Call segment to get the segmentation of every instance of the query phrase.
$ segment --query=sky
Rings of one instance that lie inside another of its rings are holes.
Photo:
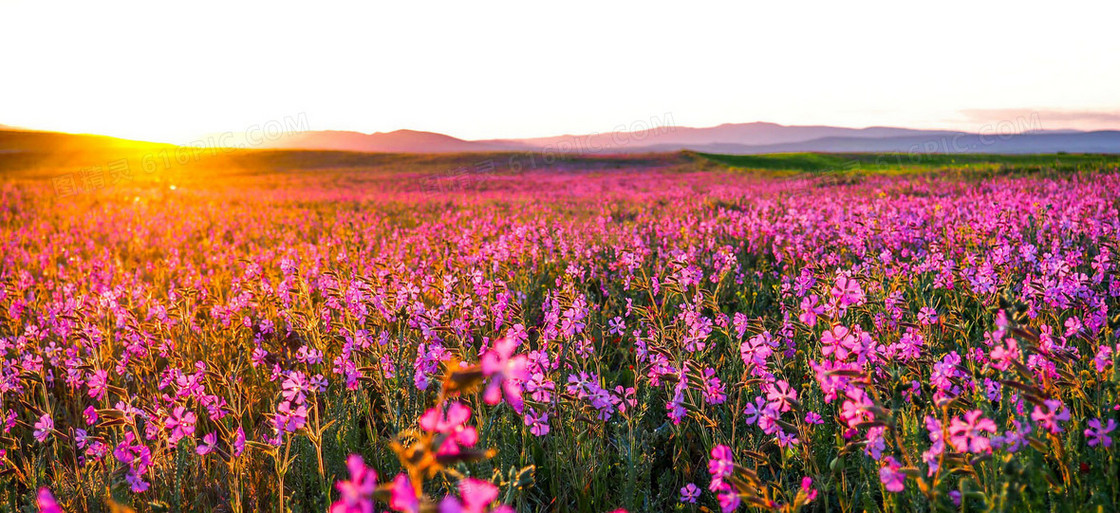
[[[946,128],[979,131],[990,124],[1034,119],[1041,129],[1120,129],[1120,38],[1114,36],[1120,1],[1071,1],[1034,6],[1020,1],[864,2],[658,2],[654,1],[378,2],[88,1],[0,0],[0,124],[181,143],[206,134],[273,125],[321,130],[390,131],[403,128],[439,132],[467,139],[505,138],[605,132],[668,116],[677,126],[710,126],[733,122]]]

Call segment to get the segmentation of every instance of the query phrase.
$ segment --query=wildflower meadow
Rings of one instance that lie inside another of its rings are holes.
[[[414,171],[409,163],[358,171],[341,162],[204,176],[155,174],[93,191],[60,195],[43,176],[0,181],[0,511],[424,512],[793,511],[1116,511],[1120,508],[1118,298],[1120,294],[1120,176],[1114,163],[1074,169],[998,164],[952,169],[771,173],[742,169],[690,160],[510,170],[500,165],[482,175],[450,176]]]

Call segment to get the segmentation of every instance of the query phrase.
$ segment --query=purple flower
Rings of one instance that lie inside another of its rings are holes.
[[[130,472],[125,475],[126,480],[130,485],[130,489],[135,493],[141,493],[145,491],[149,488],[150,484],[143,480],[141,476],[134,472]]]
[[[530,426],[530,432],[535,436],[544,436],[550,432],[549,416],[548,416],[547,412],[538,414],[534,409],[530,408],[525,412],[524,423],[526,426]]]
[[[1031,413],[1031,417],[1038,425],[1052,433],[1059,433],[1063,431],[1059,423],[1069,421],[1071,417],[1069,412],[1061,401],[1054,399],[1050,399],[1044,401],[1042,406],[1036,405]]]
[[[749,425],[757,423],[765,410],[769,407],[765,399],[760,396],[755,398],[754,402],[747,405],[744,410],[745,420],[746,424]]]
[[[887,456],[884,460],[884,466],[880,468],[879,473],[880,479],[887,491],[897,493],[904,491],[906,475],[900,471],[900,463],[891,456]]]
[[[1084,434],[1088,439],[1088,446],[1102,445],[1104,447],[1110,447],[1112,443],[1112,439],[1108,434],[1115,430],[1117,424],[1115,420],[1110,418],[1106,425],[1102,425],[1101,419],[1092,419],[1087,422],[1089,428],[1084,430]]]
[[[46,441],[54,430],[54,422],[50,415],[45,412],[34,425],[33,437],[41,443]]]
[[[680,489],[680,502],[685,503],[690,503],[695,504],[700,496],[702,491],[693,483],[689,483]]]

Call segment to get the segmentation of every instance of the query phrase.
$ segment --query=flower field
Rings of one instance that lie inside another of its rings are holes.
[[[721,167],[661,167],[498,171],[464,177],[330,170],[238,175],[228,179],[138,182],[62,197],[43,180],[6,180],[0,189],[0,511],[588,511],[1115,511],[1120,508],[1118,329],[1120,322],[1120,176],[1114,168],[1061,172],[955,172],[775,177]]]

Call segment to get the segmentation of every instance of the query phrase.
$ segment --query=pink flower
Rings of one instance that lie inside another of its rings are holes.
[[[695,504],[700,496],[702,491],[693,483],[689,483],[680,489],[680,503],[690,503]]]
[[[797,400],[797,391],[790,387],[789,383],[784,380],[780,380],[772,384],[766,385],[767,397],[769,403],[781,412],[788,412],[791,408],[791,404]]]
[[[195,452],[199,455],[206,455],[213,451],[217,442],[217,434],[213,432],[203,436],[203,443],[198,445]]]
[[[900,464],[892,456],[888,456],[884,459],[885,465],[881,467],[879,473],[881,482],[885,485],[886,490],[896,493],[904,491],[906,475],[900,471]]]
[[[35,439],[42,443],[46,441],[54,430],[54,423],[49,414],[44,413],[34,425],[33,435]]]
[[[87,425],[90,426],[94,425],[98,421],[99,417],[96,409],[91,405],[86,408],[83,412],[84,417]]]
[[[298,371],[292,371],[282,383],[282,395],[287,401],[291,401],[301,405],[305,399],[305,393],[311,390],[311,386],[306,377],[306,375]]]
[[[38,490],[36,501],[36,505],[40,513],[63,513],[63,511],[48,488],[43,487]]]
[[[841,275],[837,279],[831,292],[842,308],[861,303],[865,297],[863,290],[855,279],[847,276]]]
[[[337,482],[335,486],[341,494],[339,500],[333,503],[329,509],[329,513],[372,513],[374,509],[372,497],[376,489],[377,473],[366,466],[360,456],[353,454],[346,460],[351,479]]]
[[[982,418],[982,410],[974,410],[965,414],[964,420],[955,417],[949,426],[950,441],[956,451],[961,452],[984,453],[991,451],[990,441],[982,433],[996,433],[996,425],[991,419]]]
[[[239,426],[236,433],[233,445],[234,451],[234,456],[240,456],[244,450],[246,442],[246,436],[243,427]]]
[[[307,418],[307,410],[305,405],[300,404],[293,410],[289,401],[284,401],[279,404],[274,419],[274,424],[277,430],[282,433],[287,432],[294,432],[302,428],[306,424]]]
[[[822,354],[826,356],[833,355],[839,360],[845,360],[856,343],[856,338],[848,328],[842,325],[836,325],[823,333],[821,337],[822,349]]]
[[[825,308],[818,305],[819,298],[815,295],[810,295],[803,299],[800,305],[802,312],[799,314],[798,319],[810,327],[814,327],[817,321],[817,317],[825,312]]]
[[[393,479],[390,500],[390,507],[397,511],[409,513],[419,513],[419,501],[415,489],[407,476],[403,473],[398,475]]]
[[[741,505],[741,499],[734,489],[729,484],[717,495],[717,500],[723,513],[729,513],[736,510]]]
[[[936,323],[938,320],[938,314],[936,310],[930,307],[923,307],[919,309],[918,318],[919,322],[923,325],[930,325]]]
[[[1044,407],[1036,405],[1032,411],[1031,418],[1037,422],[1042,427],[1055,434],[1063,431],[1058,422],[1065,422],[1070,420],[1070,414],[1061,401],[1054,399],[1044,400]]]
[[[459,402],[452,402],[444,414],[439,406],[428,410],[420,417],[420,427],[426,431],[446,435],[436,454],[443,455],[452,455],[459,454],[461,447],[473,447],[478,441],[477,431],[473,426],[465,425],[471,416],[471,408]]]
[[[498,404],[504,395],[506,401],[516,412],[521,413],[523,406],[521,383],[530,378],[527,368],[528,358],[524,355],[513,356],[513,352],[517,347],[517,340],[511,336],[496,341],[490,349],[482,357],[481,362],[484,375],[490,379],[484,392],[485,403],[492,405]]]
[[[801,485],[801,489],[806,495],[806,502],[810,502],[816,499],[818,495],[818,490],[812,489],[812,481],[813,483],[812,477],[806,476],[802,480]]]
[[[104,400],[107,395],[108,373],[104,370],[98,370],[93,372],[92,372],[87,382],[89,389],[88,393],[90,397],[100,400]]]
[[[1092,419],[1087,422],[1089,428],[1084,430],[1084,435],[1089,439],[1087,443],[1090,446],[1102,445],[1104,447],[1110,447],[1112,443],[1112,438],[1107,434],[1110,433],[1116,428],[1117,424],[1115,420],[1110,418],[1106,425],[1102,426],[1101,419]]]
[[[1012,362],[1017,361],[1020,357],[1020,353],[1017,341],[1012,338],[1007,338],[1004,343],[993,348],[990,356],[992,361],[991,366],[998,370],[1005,371],[1011,366]]]
[[[497,498],[499,491],[498,487],[488,482],[472,478],[466,478],[460,482],[461,510],[465,513],[484,513],[488,508]],[[490,511],[512,512],[512,510],[504,506],[500,506]]]
[[[711,490],[715,490],[723,485],[723,478],[730,476],[734,470],[733,456],[730,448],[725,445],[717,445],[711,451],[711,457],[708,464],[709,472],[712,478]]]
[[[170,441],[173,445],[183,438],[194,434],[197,417],[194,412],[186,410],[184,406],[178,406],[173,411],[166,423],[166,428],[171,431]]]

